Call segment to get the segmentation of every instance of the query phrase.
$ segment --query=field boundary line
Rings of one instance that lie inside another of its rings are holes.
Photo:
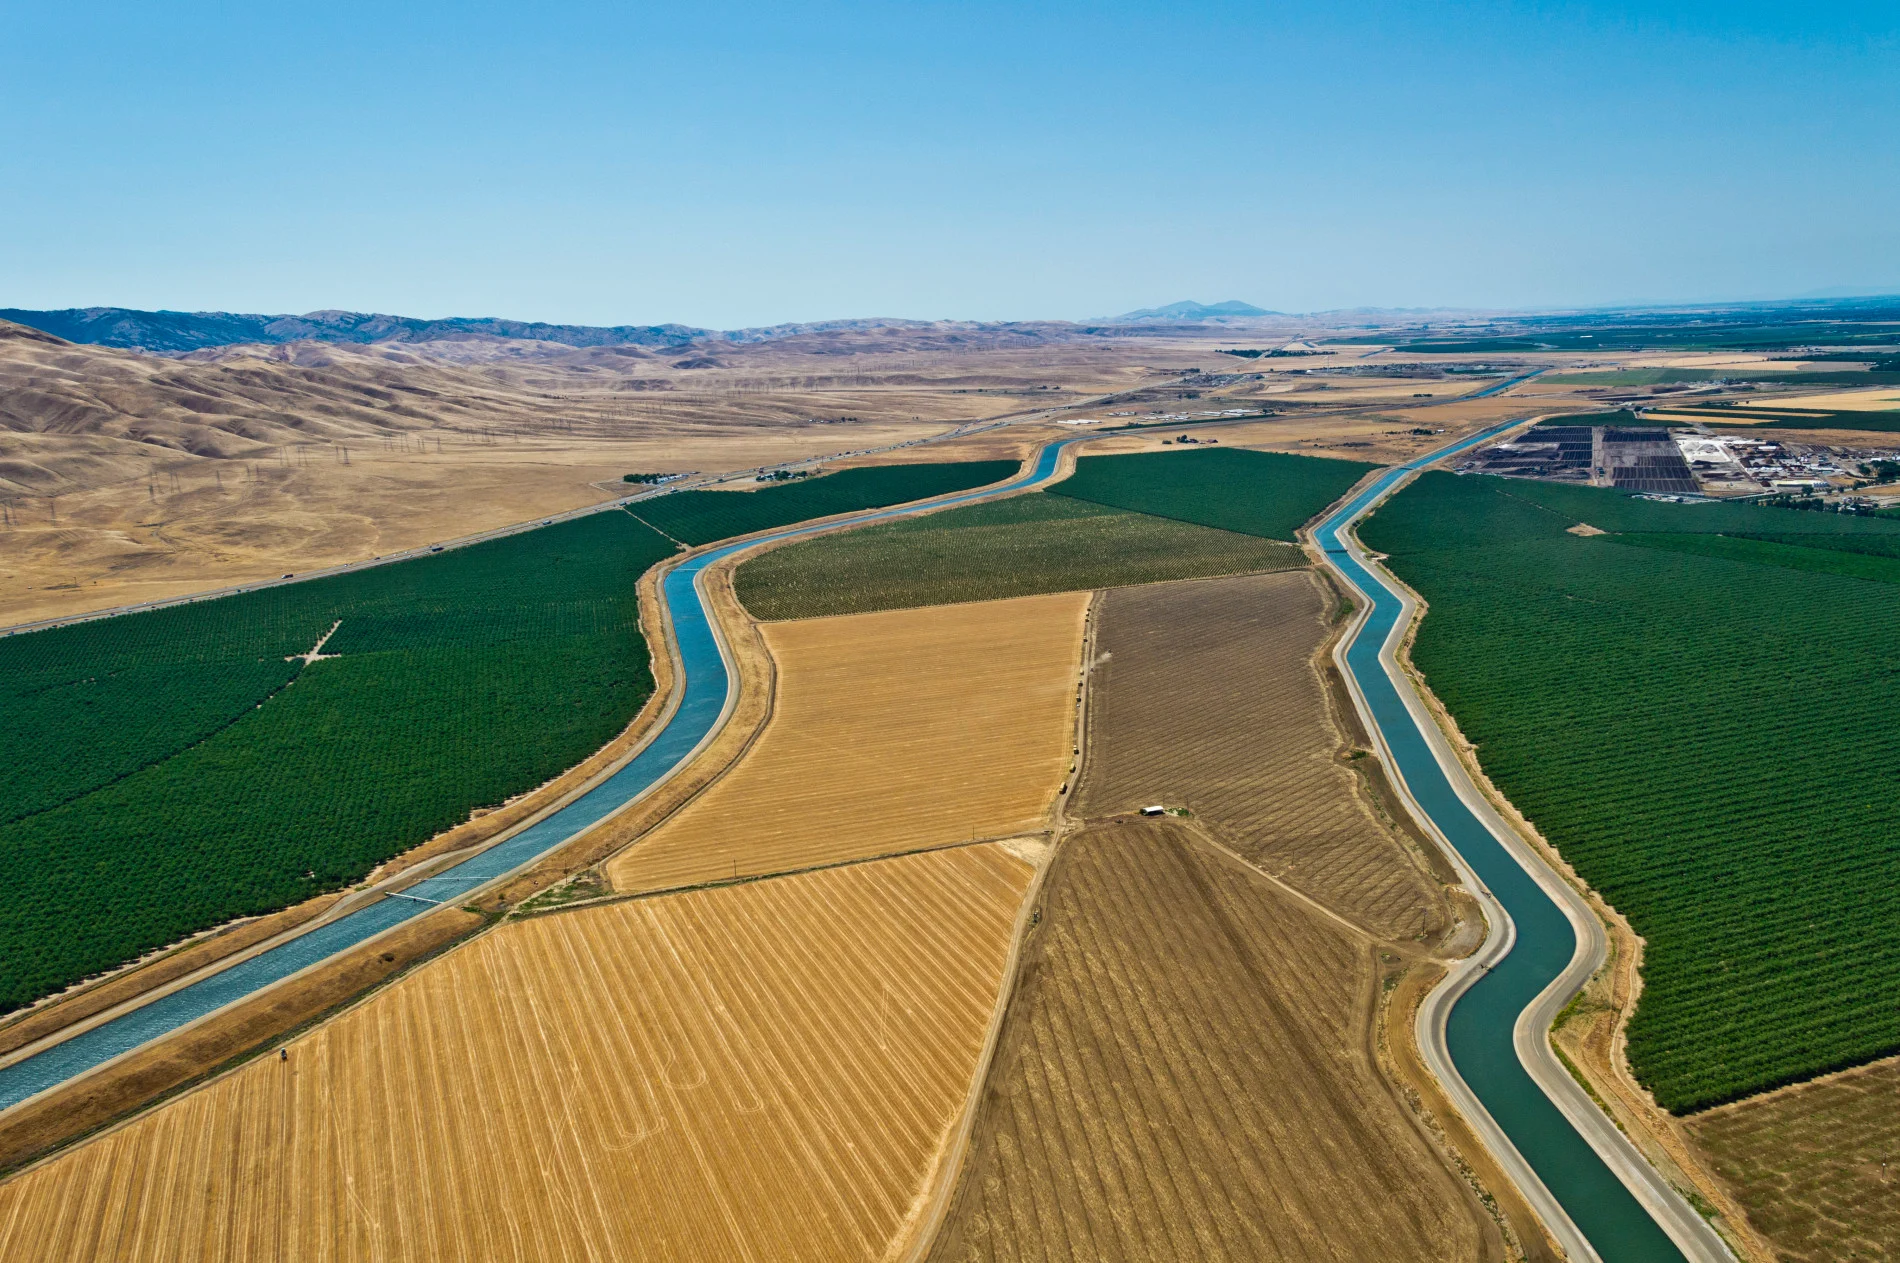
[[[1396,648],[1417,622],[1422,604],[1411,590],[1375,562],[1351,528],[1438,459],[1423,458],[1334,530],[1342,548],[1399,602],[1402,610],[1378,648],[1378,659],[1457,799],[1564,914],[1577,942],[1570,962],[1514,1020],[1513,1048],[1530,1077],[1684,1254],[1694,1260],[1731,1260],[1727,1244],[1683,1199],[1589,1096],[1554,1054],[1547,1035],[1551,1020],[1601,965],[1606,950],[1604,928],[1579,895],[1520,838],[1472,784],[1441,729],[1395,658]],[[1444,1039],[1451,1007],[1515,945],[1516,927],[1508,912],[1416,800],[1345,656],[1370,619],[1374,597],[1361,591],[1366,602],[1333,655],[1408,811],[1437,839],[1485,910],[1491,929],[1474,954],[1452,965],[1420,1005],[1415,1029],[1428,1067],[1569,1256],[1578,1260],[1602,1258],[1475,1095],[1450,1058]],[[1493,427],[1492,437],[1541,418],[1533,417]],[[1360,586],[1329,558],[1328,562],[1355,591]]]
[[[688,682],[685,662],[664,585],[676,568],[711,551],[732,548],[732,555],[697,571],[690,585],[718,654],[727,682],[721,710],[697,743],[648,785],[571,836],[515,867],[458,893],[450,906],[466,907],[556,857],[660,792],[688,770],[722,736],[740,699],[738,662],[707,583],[752,550],[724,539],[660,560],[642,574],[637,582],[650,586],[669,665],[669,689],[655,720],[631,749],[569,792],[485,842],[472,855],[495,847],[598,788],[662,736],[685,700]],[[440,855],[337,902],[319,916],[10,1052],[0,1059],[0,1068],[11,1066],[368,906],[385,894],[398,893],[469,855],[452,861]],[[0,1111],[0,1123],[37,1102],[91,1079],[165,1040],[192,1030],[336,962],[372,950],[389,936],[431,914],[426,912],[371,934],[332,955],[317,960],[103,1060]],[[1040,445],[1013,474],[986,488],[972,489],[881,508],[855,510],[832,518],[872,520],[929,512],[946,498],[960,504],[1031,490],[1060,477],[1068,443],[1059,442],[1048,474],[1038,481],[1034,476],[1050,444]],[[735,538],[740,544],[802,538],[811,533],[803,523],[791,523]],[[855,524],[852,520],[815,519],[823,530]],[[567,515],[577,517],[621,507],[607,503]]]
[[[956,1128],[950,1141],[940,1150],[928,1180],[932,1189],[914,1221],[905,1227],[911,1238],[900,1254],[901,1238],[894,1238],[884,1254],[885,1260],[901,1259],[901,1263],[923,1263],[934,1246],[963,1179],[965,1161],[1007,1019],[1021,980],[1022,959],[1030,934],[1040,922],[1039,898],[1047,877],[1059,859],[1063,841],[1072,827],[1066,815],[1066,806],[1078,788],[1082,772],[1087,700],[1096,657],[1096,640],[1103,590],[1094,590],[1084,611],[1077,675],[1077,699],[1072,714],[1073,765],[1051,806],[1050,846],[1038,865],[1018,912],[1010,948],[989,1026]],[[1064,447],[1051,481],[1065,475],[1061,461],[1068,460],[1068,473],[1073,471],[1072,443]]]
[[[1333,910],[1259,865],[1249,860],[1213,836],[1211,832],[1191,817],[1185,820],[1177,819],[1175,823],[1186,826],[1196,839],[1230,861],[1244,868],[1352,934],[1374,944],[1391,946],[1403,951],[1404,943],[1395,943]],[[1103,821],[1127,818],[1123,817],[1105,817]],[[1420,953],[1429,959],[1441,960],[1426,953]]]
[[[939,852],[995,845],[1011,841],[1050,837],[1050,830],[1009,833],[901,849],[761,873],[722,878],[647,890],[620,892],[541,908],[521,910],[508,915],[507,921],[531,920],[569,912],[736,887]]]

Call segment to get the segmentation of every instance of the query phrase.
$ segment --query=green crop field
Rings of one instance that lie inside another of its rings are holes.
[[[1088,457],[1079,458],[1075,475],[1051,487],[1051,494],[1265,538],[1292,541],[1296,530],[1339,497],[1376,466],[1360,462],[1219,447],[1177,452]]]
[[[1862,431],[1887,433],[1900,432],[1900,410],[1894,411],[1842,411],[1819,415],[1789,416],[1757,422],[1753,428],[1786,429],[1816,429]]]
[[[736,576],[739,598],[756,617],[771,621],[1298,567],[1307,560],[1297,547],[1261,538],[1103,506],[1034,491],[1024,495],[841,532],[775,549],[741,565]]]
[[[1408,342],[1394,348],[1396,352],[1438,354],[1483,354],[1546,350],[1543,344],[1531,339],[1505,337],[1476,339]]]
[[[1839,575],[1886,583],[1900,583],[1900,557],[1834,547],[1838,539],[1815,547],[1805,537],[1753,538],[1714,534],[1663,533],[1618,535],[1613,538],[1619,543],[1729,559],[1763,565]]]
[[[1007,479],[1021,468],[1014,460],[877,466],[850,469],[820,477],[779,484],[755,491],[689,491],[670,494],[629,506],[632,513],[670,537],[695,546],[771,528],[846,512],[884,507],[980,487]]]
[[[1784,509],[1648,502],[1597,489],[1431,472],[1392,499],[1359,532],[1431,604],[1413,650],[1417,664],[1473,742],[1490,777],[1646,940],[1643,996],[1630,1028],[1630,1062],[1664,1107],[1685,1113],[1900,1051],[1900,1014],[1891,987],[1900,966],[1900,682],[1900,585],[1852,566],[1884,567],[1900,539],[1900,522]],[[1621,534],[1578,538],[1565,530],[1579,521]]]
[[[625,513],[606,512],[436,556],[189,605],[0,638],[0,690],[8,722],[0,726],[0,1011],[11,1009],[190,933],[241,915],[264,913],[358,879],[383,860],[572,766],[619,732],[652,692],[646,644],[638,626],[636,578],[675,546]],[[336,625],[322,661],[289,662]]]

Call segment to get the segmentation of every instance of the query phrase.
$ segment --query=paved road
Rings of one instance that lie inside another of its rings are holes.
[[[1496,814],[1472,783],[1394,657],[1417,609],[1410,595],[1379,571],[1348,532],[1350,525],[1424,466],[1519,423],[1510,422],[1385,473],[1314,529],[1328,562],[1365,599],[1352,634],[1335,653],[1363,716],[1415,817],[1443,841],[1469,886],[1484,902],[1490,933],[1478,952],[1454,968],[1421,1008],[1416,1035],[1430,1067],[1572,1259],[1638,1263],[1715,1263],[1732,1257],[1718,1235],[1651,1166],[1557,1061],[1546,1040],[1551,1019],[1601,964],[1605,950],[1600,924],[1582,901]]]
[[[941,434],[875,448],[855,450],[741,470],[721,472],[531,520],[350,563],[175,596],[1,627],[0,635],[10,635],[224,597],[291,583],[299,583],[422,557],[606,511],[676,491],[695,489],[773,469],[795,469],[837,460],[901,450],[914,446],[934,444],[1014,424],[1051,420],[1045,409],[1005,414],[965,423]],[[1250,417],[1143,424],[1138,429],[1228,425],[1260,419]],[[1495,395],[1547,370],[1541,368],[1458,398],[1473,399]],[[1109,405],[1129,392],[1121,392],[1064,407],[1064,411]],[[1450,400],[1400,401],[1383,406],[1383,411],[1434,406]],[[1312,413],[1316,416],[1366,410],[1357,407]],[[1088,433],[1101,433],[1130,427],[1106,427]]]

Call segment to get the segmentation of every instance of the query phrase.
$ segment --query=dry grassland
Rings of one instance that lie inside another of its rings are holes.
[[[623,472],[729,471],[837,454],[846,461],[1020,457],[1032,443],[1016,433],[979,435],[940,458],[928,446],[867,458],[847,454],[943,434],[964,423],[1005,418],[1025,421],[1155,406],[1198,410],[1276,401],[1323,405],[1405,403],[1464,383],[1287,377],[1288,370],[1362,361],[1368,351],[1269,364],[1217,355],[1231,340],[1277,343],[1295,331],[1152,330],[1095,337],[1070,326],[1018,326],[1012,330],[892,327],[817,331],[762,342],[701,347],[566,347],[548,343],[483,341],[345,346],[312,343],[220,348],[177,359],[65,344],[0,321],[0,624],[75,613],[369,558],[592,504],[619,490]],[[1181,371],[1192,366],[1239,377],[1184,404]],[[1038,438],[1075,429],[1037,424]]]
[[[1041,900],[1042,921],[1030,940],[949,1222],[930,1257],[939,1263],[973,1260],[1453,1260],[1502,1257],[1502,1240],[1471,1192],[1440,1160],[1377,1070],[1369,1019],[1379,977],[1367,946],[1319,913],[1195,839],[1184,825],[1143,821],[1096,825],[1064,841]]]
[[[847,457],[827,463],[827,468],[849,468],[854,466],[993,460],[1005,459],[1026,460],[1046,443],[1075,437],[1078,431],[1088,428],[1049,423],[1028,422],[1000,426],[901,450]]]
[[[1446,928],[1449,908],[1423,857],[1377,818],[1351,759],[1312,659],[1329,633],[1330,600],[1314,573],[1298,571],[1111,591],[1103,598],[1087,722],[1087,772],[1070,812],[1094,818],[1133,811],[1146,804],[1190,805],[1196,819],[1225,845],[1381,938],[1408,940],[1435,936]]]
[[[1044,829],[1071,762],[1075,686],[1088,593],[1065,594],[770,624],[761,629],[778,669],[773,714],[754,746],[737,766],[669,821],[608,863],[607,874],[620,891],[653,891]]]
[[[0,622],[12,623],[165,597],[367,559],[599,503],[632,490],[620,482],[622,473],[731,469],[829,455],[847,441],[876,446],[942,433],[944,424],[905,424],[828,428],[708,434],[685,430],[641,440],[431,435],[425,453],[417,440],[389,448],[354,449],[346,466],[326,448],[290,449],[283,459],[252,464],[203,462],[157,476],[11,504],[0,566]]]
[[[1794,1263],[1900,1259],[1900,1059],[1890,1059],[1821,1080],[1705,1112],[1685,1124],[1730,1192],[1745,1207],[1751,1226],[1771,1240],[1776,1257]]]
[[[994,844],[511,922],[290,1045],[287,1063],[268,1057],[0,1186],[0,1256],[10,1260],[618,1259],[693,1260],[879,1260],[894,1253],[927,1196],[941,1149],[960,1117],[991,1020],[1031,867]]]
[[[1769,399],[1746,400],[1742,402],[1741,407],[1776,408],[1794,408],[1836,411],[1889,411],[1900,410],[1900,389],[1888,388],[1875,390],[1852,390],[1791,397],[1779,396]]]
[[[1383,413],[1358,412],[1318,414],[1295,412],[1259,420],[1198,427],[1186,432],[1204,440],[1212,437],[1224,445],[1311,455],[1329,455],[1378,463],[1402,463],[1500,420],[1532,415],[1524,399],[1507,395],[1481,400],[1453,401]],[[1161,450],[1162,442],[1177,432],[1165,426],[1141,431],[1107,434],[1089,442],[1085,455],[1101,455]],[[1427,434],[1410,434],[1413,429],[1427,429]]]
[[[597,502],[619,489],[622,473],[735,470],[910,442],[980,418],[1026,415],[1160,379],[1200,357],[1193,344],[1165,338],[1088,338],[1068,328],[1000,335],[918,330],[850,330],[699,350],[482,342],[348,346],[229,347],[173,359],[68,344],[0,322],[0,622],[10,623],[146,600],[381,555]]]

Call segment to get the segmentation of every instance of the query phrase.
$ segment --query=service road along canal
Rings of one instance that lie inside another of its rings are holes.
[[[1029,469],[1007,482],[918,503],[784,529],[712,548],[678,563],[663,577],[662,592],[683,685],[654,735],[625,762],[566,802],[481,852],[434,875],[228,965],[215,966],[186,983],[129,1006],[100,1021],[26,1047],[0,1061],[0,1113],[56,1089],[271,986],[320,965],[446,903],[466,902],[630,805],[681,768],[716,734],[733,705],[732,669],[698,581],[709,566],[762,543],[969,502],[1046,483],[1055,474],[1065,442],[1040,448]]]
[[[1556,1061],[1545,1038],[1551,1019],[1603,959],[1602,930],[1581,899],[1524,846],[1475,790],[1394,660],[1394,651],[1413,615],[1414,603],[1398,584],[1386,582],[1347,532],[1352,522],[1426,465],[1481,442],[1514,422],[1485,431],[1381,474],[1312,532],[1328,562],[1364,599],[1353,630],[1337,655],[1369,728],[1419,820],[1443,840],[1491,919],[1489,938],[1475,955],[1455,967],[1421,1009],[1418,1036],[1428,1063],[1572,1258],[1624,1263],[1731,1258],[1718,1236],[1650,1166]],[[0,1112],[52,1091],[226,1007],[359,946],[442,903],[464,902],[622,810],[684,766],[719,730],[734,701],[730,663],[699,583],[705,569],[745,549],[847,524],[873,522],[1033,487],[1053,479],[1064,450],[1090,435],[1043,446],[1028,470],[1006,483],[916,504],[795,527],[709,549],[674,565],[661,583],[682,685],[657,731],[621,766],[503,840],[440,873],[65,1035],[21,1050],[0,1063]]]
[[[1350,525],[1422,468],[1512,427],[1502,424],[1380,475],[1312,531],[1328,562],[1363,598],[1355,626],[1335,653],[1360,711],[1416,818],[1442,840],[1490,919],[1488,938],[1477,953],[1456,965],[1421,1007],[1416,1033],[1426,1062],[1571,1258],[1609,1263],[1713,1263],[1733,1257],[1710,1225],[1662,1178],[1557,1060],[1547,1041],[1551,1021],[1605,958],[1603,929],[1588,907],[1498,815],[1473,784],[1395,658],[1417,604],[1401,584],[1387,579],[1348,532]]]

